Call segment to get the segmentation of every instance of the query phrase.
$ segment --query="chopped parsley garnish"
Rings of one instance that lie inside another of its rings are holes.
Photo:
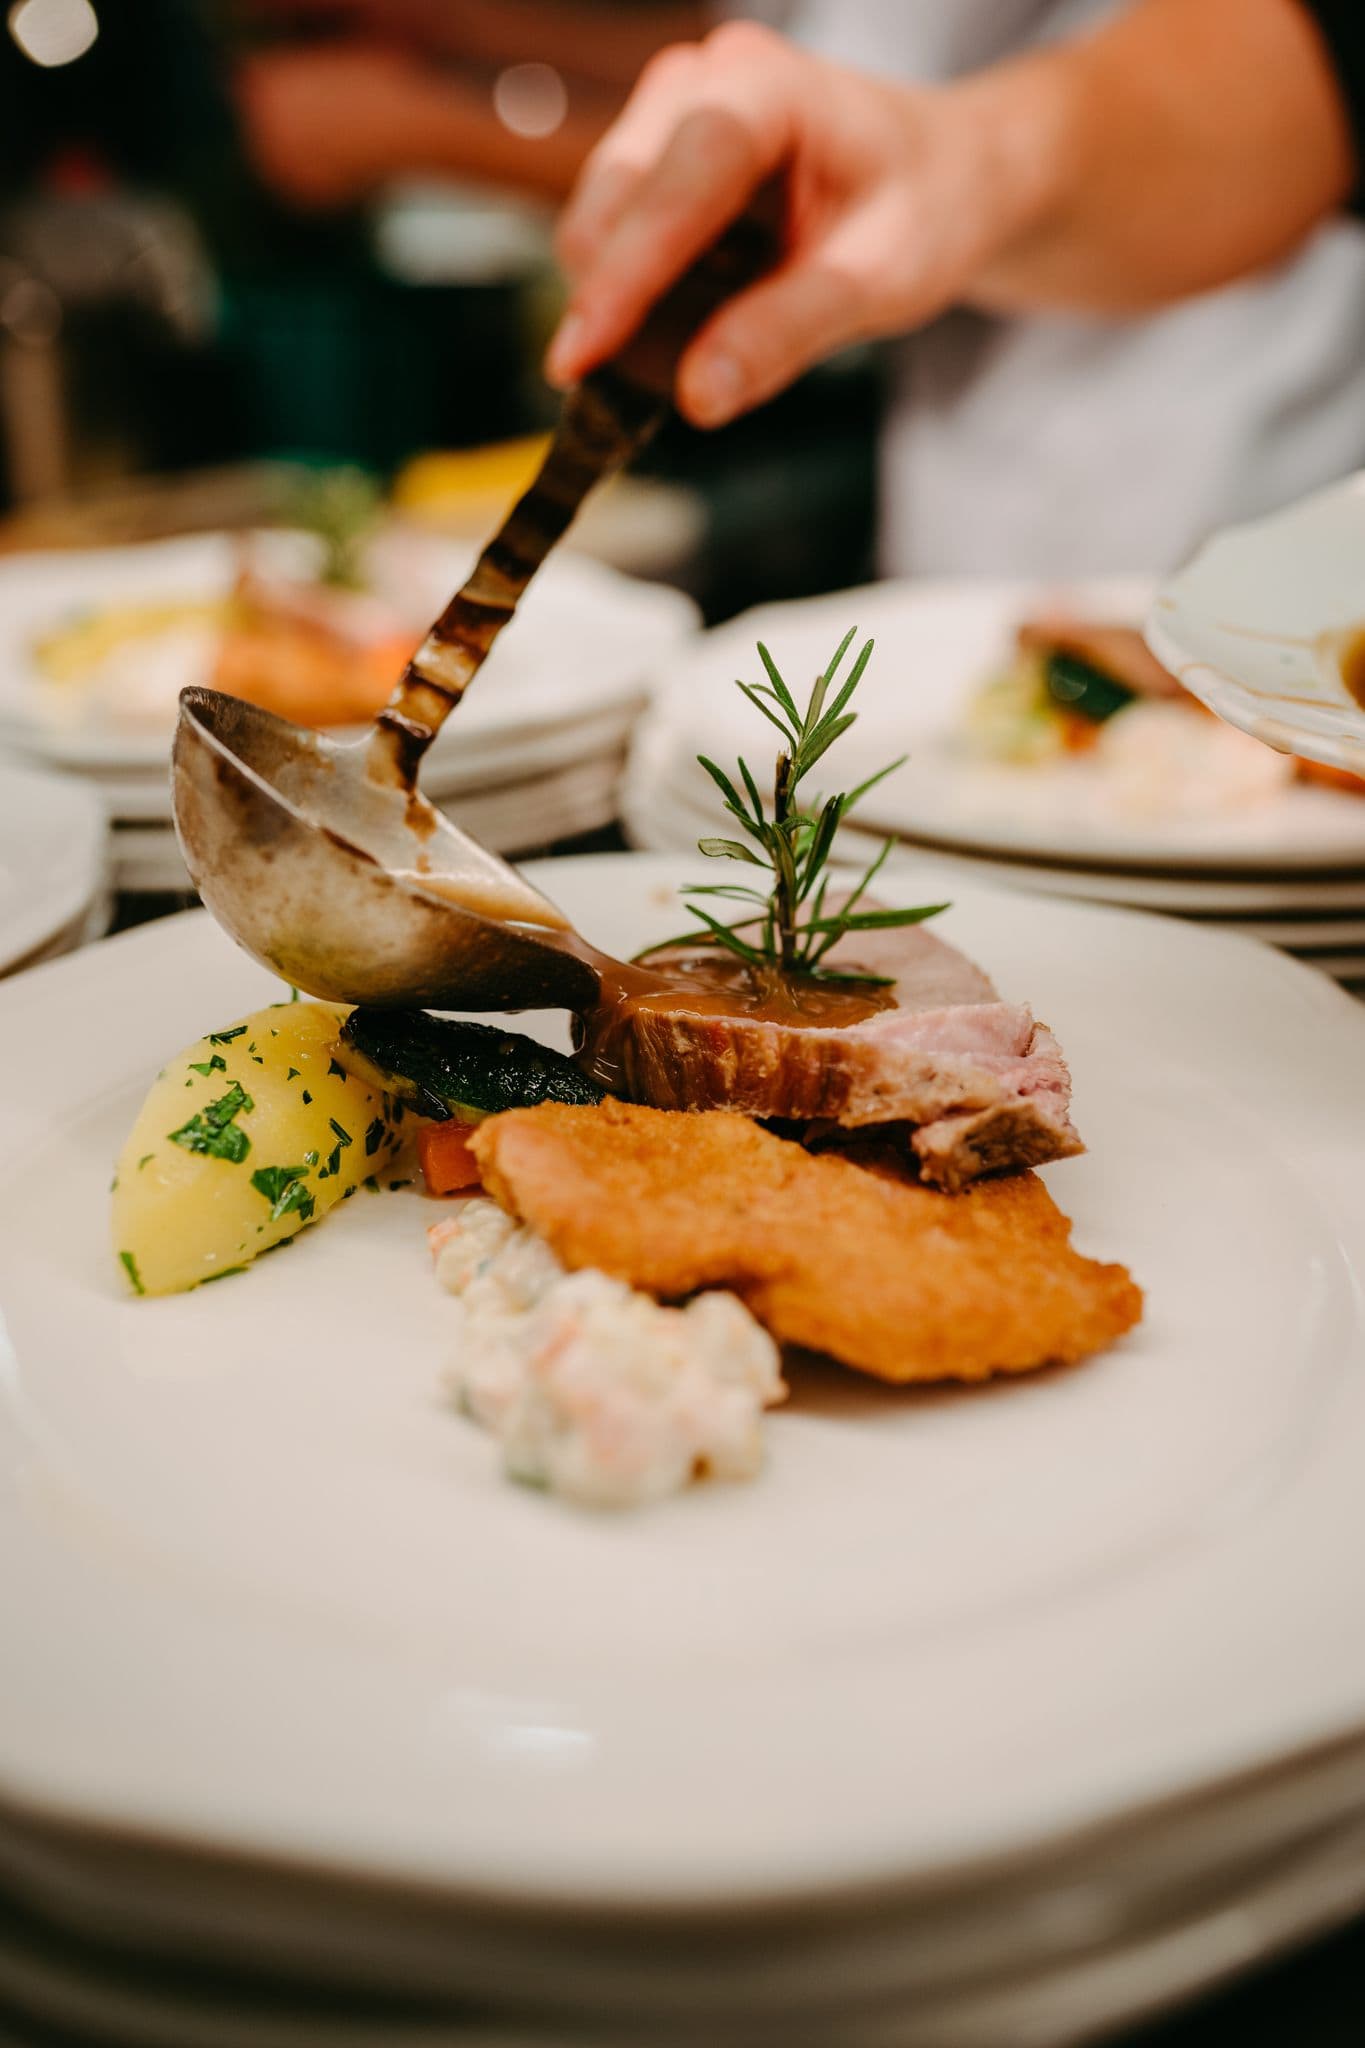
[[[373,1175],[368,1175],[361,1184],[368,1191],[377,1194],[381,1192],[380,1186],[377,1178]]]
[[[214,1053],[207,1062],[193,1062],[189,1063],[193,1070],[207,1077],[214,1071],[226,1072],[226,1062],[220,1054]]]
[[[145,1296],[146,1290],[141,1280],[134,1254],[125,1250],[118,1253],[119,1259],[126,1271],[135,1293],[139,1296]]]
[[[317,1166],[319,1155],[316,1150],[311,1150],[305,1154],[305,1164],[310,1167]]]
[[[376,1117],[367,1128],[365,1135],[365,1150],[367,1157],[371,1157],[376,1152],[383,1141],[385,1134],[385,1125],[382,1118]]]
[[[290,1079],[298,1077],[300,1070],[290,1065],[287,1071],[286,1079]]]
[[[301,1100],[306,1105],[311,1105],[313,1098],[310,1092],[306,1089],[301,1092]]]
[[[211,1274],[201,1281],[196,1283],[196,1287],[211,1284],[225,1278],[242,1273],[247,1269],[243,1263],[222,1269],[219,1273]]]
[[[246,1023],[223,1031],[209,1034],[208,1042],[212,1045],[225,1045],[245,1034],[248,1027]]]
[[[329,1118],[330,1128],[343,1146],[349,1146],[353,1141],[350,1134],[333,1118]]]
[[[139,1171],[147,1165],[155,1155],[153,1153],[148,1153],[140,1158],[137,1164]]]
[[[388,1185],[391,1192],[400,1190],[412,1185],[411,1179],[396,1179],[390,1181]]]
[[[253,1172],[250,1184],[271,1204],[270,1221],[275,1221],[286,1215],[297,1213],[304,1224],[311,1219],[315,1210],[315,1198],[305,1185],[306,1165],[265,1167]]]
[[[319,1179],[328,1176],[334,1177],[340,1174],[340,1163],[342,1147],[339,1143],[329,1154],[326,1165],[319,1174]]]
[[[337,1076],[343,1079],[348,1078],[347,1070],[334,1057],[329,1060],[328,1074]]]
[[[252,1110],[254,1102],[235,1080],[225,1094],[211,1103],[179,1129],[168,1134],[170,1139],[192,1153],[212,1156],[239,1164],[251,1150],[249,1136],[234,1122],[239,1113]]]

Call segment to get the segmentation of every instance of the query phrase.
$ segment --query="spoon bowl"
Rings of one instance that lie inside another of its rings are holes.
[[[380,785],[367,774],[366,740],[342,744],[215,690],[184,690],[171,767],[177,832],[193,880],[211,913],[255,959],[311,995],[354,1004],[498,1010],[539,1007],[589,1010],[599,994],[601,957],[577,937],[560,912],[501,859],[467,836],[419,795]]]

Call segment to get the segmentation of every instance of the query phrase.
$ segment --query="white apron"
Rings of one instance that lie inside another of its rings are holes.
[[[1215,524],[1264,512],[1365,462],[1365,227],[1345,220],[1322,228],[1296,256],[1255,278],[1140,319],[952,314],[895,348],[895,392],[882,450],[882,565],[886,573],[949,574],[979,571],[1047,576],[1163,569],[1180,561]],[[941,81],[1116,13],[1115,0],[799,0],[764,12],[799,40],[834,58],[885,75]]]

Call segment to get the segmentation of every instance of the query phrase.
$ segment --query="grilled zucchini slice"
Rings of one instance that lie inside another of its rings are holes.
[[[426,1012],[359,1008],[351,1012],[341,1032],[339,1057],[350,1072],[427,1117],[473,1122],[505,1110],[532,1106],[548,1101],[590,1106],[602,1099],[604,1091],[565,1056],[544,1047],[531,1038],[493,1026],[438,1018]]]

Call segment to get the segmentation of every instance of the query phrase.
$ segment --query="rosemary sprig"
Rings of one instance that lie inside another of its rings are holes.
[[[847,675],[836,685],[836,676],[857,632],[851,627],[800,709],[765,645],[757,643],[766,681],[736,685],[784,740],[776,761],[770,814],[747,762],[738,760],[738,781],[705,756],[697,757],[745,837],[705,837],[698,842],[702,854],[768,870],[771,880],[765,888],[737,883],[689,885],[682,891],[702,928],[658,943],[639,957],[681,944],[707,945],[728,951],[756,972],[834,982],[885,985],[883,977],[824,966],[826,955],[849,933],[915,925],[941,912],[946,904],[891,909],[858,907],[895,845],[889,837],[838,907],[827,911],[828,865],[841,823],[868,792],[905,762],[903,754],[849,792],[803,802],[798,793],[814,767],[856,721],[857,713],[848,708],[873,652],[874,641],[865,641]],[[740,917],[726,923],[694,899],[709,897],[748,906]]]

